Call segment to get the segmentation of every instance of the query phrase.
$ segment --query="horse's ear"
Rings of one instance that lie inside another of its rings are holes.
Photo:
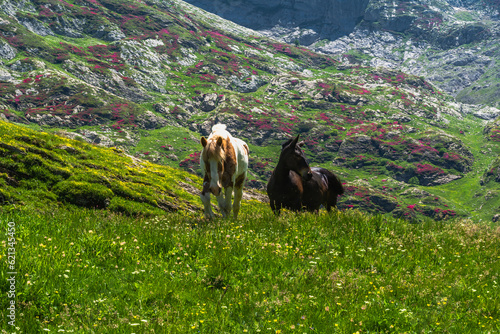
[[[297,144],[299,147],[302,147],[306,144],[304,143],[306,142],[302,141]]]
[[[201,137],[201,138],[200,142],[203,147],[205,147],[207,144],[207,139],[205,137]]]
[[[222,146],[223,142],[223,141],[222,137],[218,137],[217,142],[216,141],[217,146]]]
[[[295,148],[295,147],[297,144],[298,140],[300,136],[300,133],[296,138],[287,140],[286,142],[282,144],[282,150],[284,150],[286,148]]]
[[[288,140],[284,143],[282,145],[282,150],[283,150],[290,145],[290,144],[292,140],[293,139],[290,139]]]

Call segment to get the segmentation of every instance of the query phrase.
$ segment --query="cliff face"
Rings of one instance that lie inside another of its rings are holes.
[[[369,0],[280,0],[265,1],[261,0],[249,1],[207,0],[188,0],[186,2],[223,17],[229,20],[250,28],[260,31],[293,33],[292,41],[296,39],[302,44],[309,44],[319,39],[332,39],[352,32],[354,28],[363,18]],[[301,34],[293,34],[295,30],[304,30]]]
[[[313,0],[309,1],[303,0],[250,0],[246,1],[236,0],[186,0],[186,2],[234,22],[252,29],[293,41],[297,40],[303,44],[308,45],[322,39],[332,40],[350,33],[360,24],[376,30],[388,30],[396,32],[409,32],[428,38],[432,36],[423,36],[423,33],[441,25],[445,21],[450,21],[457,9],[469,12],[461,15],[463,19],[469,23],[477,18],[479,12],[481,16],[487,13],[490,17],[498,18],[500,4],[495,0],[451,0],[441,1],[433,0],[399,1],[363,0]],[[463,39],[464,44],[472,40]]]

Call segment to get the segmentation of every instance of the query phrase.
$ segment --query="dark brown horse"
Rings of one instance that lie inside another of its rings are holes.
[[[275,213],[279,213],[281,208],[286,208],[295,211],[305,210],[310,211],[318,211],[322,204],[329,212],[332,207],[336,207],[337,201],[337,196],[343,194],[344,190],[342,185],[338,177],[328,170],[323,168],[310,168],[301,149],[302,143],[298,143],[299,135],[294,139],[290,139],[282,145],[282,149],[278,163],[267,185],[267,191],[270,201],[271,208]]]

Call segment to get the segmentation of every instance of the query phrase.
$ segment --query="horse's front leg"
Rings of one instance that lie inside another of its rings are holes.
[[[232,205],[232,194],[233,188],[231,187],[226,187],[217,197],[218,204],[221,211],[222,215],[224,218],[229,217],[231,211]]]
[[[206,219],[210,219],[214,218],[214,214],[213,214],[211,205],[210,200],[210,192],[208,191],[206,192],[202,192],[200,195],[201,200],[204,206],[204,216]]]

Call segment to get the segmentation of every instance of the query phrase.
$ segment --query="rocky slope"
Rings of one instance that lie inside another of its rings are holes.
[[[255,32],[216,17],[181,1],[55,0],[35,0],[13,1],[3,0],[0,4],[0,77],[0,118],[96,144],[116,146],[137,157],[199,173],[199,136],[208,135],[214,122],[225,122],[234,135],[242,138],[250,144],[251,153],[249,186],[262,189],[275,165],[281,143],[292,135],[300,133],[306,144],[306,152],[312,163],[335,170],[345,182],[347,190],[339,205],[343,209],[357,207],[370,212],[388,213],[400,217],[420,218],[426,216],[442,219],[460,215],[491,217],[500,210],[495,197],[483,195],[485,191],[497,191],[498,185],[494,178],[483,177],[483,171],[494,165],[493,157],[498,151],[495,126],[485,128],[484,119],[494,118],[499,110],[458,103],[423,77],[408,74],[398,69],[367,66],[368,62],[342,61],[296,46],[269,39]],[[6,180],[16,178],[8,165],[2,165],[0,177]],[[457,188],[468,188],[467,195],[454,195]],[[477,211],[480,206],[488,209],[483,212]]]

